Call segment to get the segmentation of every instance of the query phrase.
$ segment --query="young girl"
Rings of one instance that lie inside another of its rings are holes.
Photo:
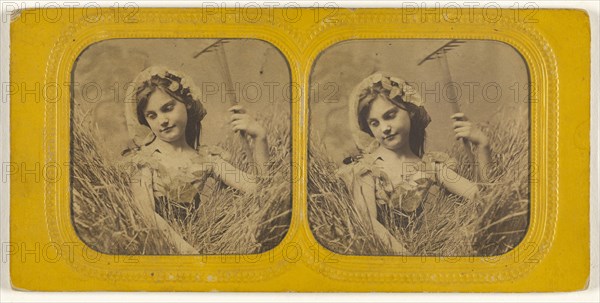
[[[255,178],[235,168],[220,156],[220,151],[200,145],[201,121],[207,113],[200,101],[200,94],[188,77],[161,67],[150,67],[139,74],[129,89],[127,107],[128,128],[135,144],[134,148],[125,151],[135,167],[131,185],[135,206],[147,222],[152,222],[170,238],[174,249],[183,254],[193,254],[198,252],[173,229],[168,220],[188,221],[201,202],[201,194],[209,177],[212,177],[231,187],[244,192],[252,192],[256,190]],[[264,167],[268,160],[268,149],[265,129],[245,112],[241,106],[237,105],[229,109],[232,114],[230,120],[231,130],[244,134],[243,139],[252,143],[254,159],[258,167]]]
[[[443,163],[449,158],[441,153],[424,153],[425,129],[431,120],[423,105],[422,99],[410,85],[401,79],[381,73],[377,73],[368,77],[355,87],[350,98],[350,119],[355,141],[364,154],[353,159],[344,160],[348,165],[340,171],[353,195],[355,207],[365,224],[372,227],[375,235],[398,254],[407,254],[405,246],[389,232],[377,218],[378,206],[384,205],[405,216],[422,211],[424,203],[435,195],[434,186],[444,187],[449,192],[467,199],[474,199],[479,191],[476,184],[460,176]],[[477,156],[481,176],[485,167],[490,161],[490,154],[487,137],[469,122],[461,112],[450,117],[454,120],[455,139],[467,140],[477,147]]]

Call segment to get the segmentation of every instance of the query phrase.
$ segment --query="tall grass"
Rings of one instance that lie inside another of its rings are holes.
[[[208,184],[199,208],[188,220],[182,221],[171,219],[170,224],[191,244],[202,254],[251,254],[267,251],[280,242],[287,232],[291,216],[291,168],[289,120],[281,115],[267,114],[259,118],[268,133],[271,161],[264,176],[258,179],[260,191],[253,194],[243,194],[227,187],[214,180]],[[126,166],[120,165],[103,157],[101,141],[81,114],[76,114],[72,126],[72,220],[77,233],[86,244],[98,251],[110,254],[175,254],[170,240],[164,233],[157,231],[153,224],[144,221],[132,205],[132,195],[130,189],[130,171]],[[238,134],[232,134],[225,137],[221,146],[232,155],[230,163],[241,170],[251,171],[250,157]]]
[[[433,192],[435,197],[433,203],[428,203],[420,214],[405,218],[404,224],[397,224],[397,210],[389,209],[379,209],[378,218],[396,238],[402,240],[408,251],[407,255],[436,256],[482,256],[503,254],[516,246],[526,234],[529,218],[529,149],[528,124],[513,117],[502,119],[480,127],[489,135],[494,163],[487,169],[488,180],[484,183],[479,183],[480,191],[479,197],[473,201],[464,200],[440,188],[438,192]],[[346,185],[335,175],[341,164],[334,163],[328,157],[323,144],[318,138],[310,141],[309,152],[309,180],[308,184],[309,202],[309,220],[312,231],[318,241],[332,251],[343,254],[362,255],[392,255],[395,253],[375,237],[370,227],[362,224],[356,209],[351,203],[352,197]],[[474,174],[475,168],[461,143],[457,143],[447,151],[456,165],[452,166],[458,173],[471,180],[475,180]]]

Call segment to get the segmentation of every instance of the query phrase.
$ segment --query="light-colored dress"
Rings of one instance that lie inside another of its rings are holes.
[[[160,150],[148,147],[144,147],[132,152],[126,157],[131,166],[132,175],[140,176],[142,184],[150,188],[154,201],[154,210],[165,219],[188,220],[200,206],[202,198],[207,198],[208,191],[211,187],[209,179],[214,176],[215,171],[223,160],[221,156],[225,153],[219,148],[214,146],[203,146],[198,150],[199,156],[193,158],[183,167],[168,167],[163,164],[162,157],[167,157]],[[151,172],[144,174],[137,174],[143,170]]]
[[[370,154],[365,154],[358,157],[351,163],[346,165],[339,170],[338,174],[352,193],[355,186],[362,186],[356,182],[368,178],[372,178],[374,186],[374,195],[377,208],[377,219],[386,226],[404,227],[436,202],[441,190],[440,183],[437,172],[441,170],[439,166],[452,161],[446,153],[433,152],[424,155],[419,163],[410,167],[399,182],[393,183],[384,169],[391,170],[386,164],[383,158]]]

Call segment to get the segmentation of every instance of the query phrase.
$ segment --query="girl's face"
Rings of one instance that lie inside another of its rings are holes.
[[[373,135],[380,144],[384,147],[391,150],[398,150],[402,149],[409,144],[409,136],[411,124],[408,112],[400,108],[381,96],[379,96],[373,101],[367,118],[367,122]]]
[[[175,142],[179,140],[185,139],[185,132],[188,118],[186,105],[167,94],[158,88],[157,90],[150,94],[147,105],[144,111],[144,116],[148,124],[156,137],[166,142]]]

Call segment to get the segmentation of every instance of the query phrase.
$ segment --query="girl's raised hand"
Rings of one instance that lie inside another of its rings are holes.
[[[456,140],[463,138],[468,140],[474,144],[480,146],[487,146],[489,142],[487,136],[478,128],[471,123],[467,118],[464,113],[454,113],[450,118],[454,120],[453,125]]]
[[[247,114],[245,109],[240,105],[235,105],[227,110],[232,113],[230,120],[231,129],[235,132],[242,131],[246,133],[249,136],[254,139],[262,139],[266,137],[266,131],[263,126],[258,123],[254,118]]]

